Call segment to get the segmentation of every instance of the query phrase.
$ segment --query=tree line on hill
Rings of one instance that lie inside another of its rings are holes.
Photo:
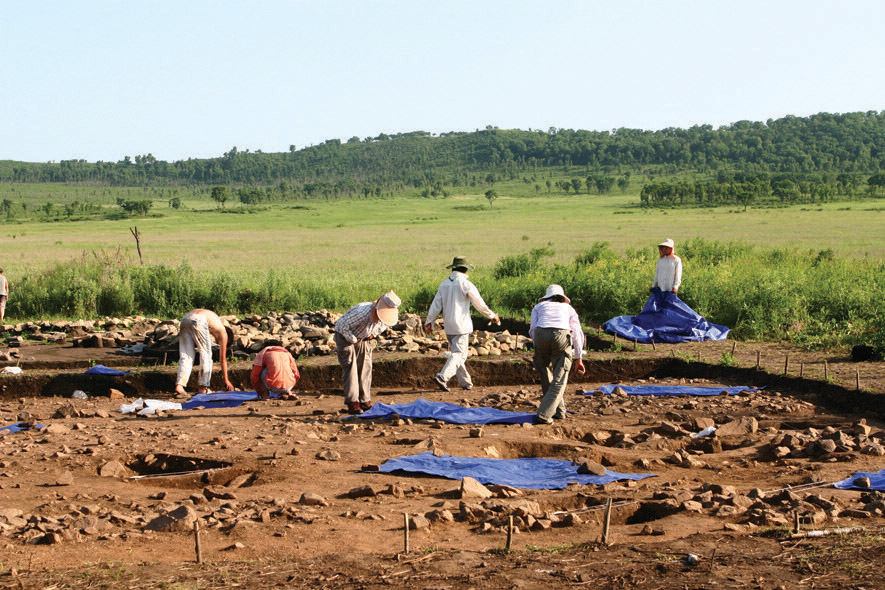
[[[385,192],[415,189],[425,196],[444,196],[451,188],[488,185],[557,167],[579,177],[587,176],[585,184],[564,186],[559,182],[556,189],[606,193],[617,183],[623,191],[630,178],[623,173],[653,167],[661,174],[696,173],[715,176],[719,172],[767,173],[770,193],[809,195],[803,183],[850,187],[885,169],[885,110],[839,114],[822,113],[806,117],[789,116],[764,122],[741,121],[715,129],[709,125],[651,131],[622,128],[607,132],[564,129],[536,130],[504,130],[492,127],[472,132],[454,132],[435,135],[421,131],[342,141],[333,139],[315,146],[278,153],[232,149],[217,158],[162,161],[149,154],[126,158],[116,163],[68,160],[57,163],[0,162],[0,182],[90,182],[121,186],[202,185],[265,187],[264,194],[246,194],[243,199],[373,197]],[[761,180],[722,182],[717,177],[715,181],[649,189],[647,203],[705,202],[741,198],[734,195],[763,190]],[[573,172],[576,167],[583,168],[583,174]]]

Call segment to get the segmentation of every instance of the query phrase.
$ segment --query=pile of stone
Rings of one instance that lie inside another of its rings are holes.
[[[341,315],[325,310],[300,314],[288,312],[282,314],[271,312],[264,316],[254,315],[244,317],[226,316],[222,318],[235,334],[232,348],[234,356],[240,358],[253,358],[269,339],[279,341],[295,356],[313,356],[335,354],[334,325]],[[389,352],[427,353],[439,353],[446,345],[444,333],[438,327],[430,337],[424,333],[422,317],[409,313],[400,315],[400,321],[385,332],[376,340],[377,350]],[[470,336],[470,355],[493,356],[526,350],[530,341],[528,337],[510,334],[507,330],[497,333],[479,331]],[[146,335],[145,342],[148,352],[156,353],[177,351],[177,342],[179,326],[178,319],[158,322],[155,329]]]
[[[63,344],[69,342],[78,347],[94,347],[113,348],[131,345],[142,342],[145,334],[152,330],[162,320],[140,316],[128,316],[123,318],[107,317],[101,320],[51,321],[26,322],[15,324],[0,324],[0,334],[7,335],[9,348],[21,347],[30,341],[35,342]]]
[[[72,504],[63,497],[38,507],[31,514],[15,508],[0,509],[0,536],[18,540],[26,544],[53,544],[94,540],[105,541],[137,537],[158,532],[192,533],[195,522],[199,521],[200,527],[230,532],[238,528],[258,523],[267,523],[279,519],[289,522],[311,523],[322,516],[316,509],[329,504],[322,498],[314,494],[304,494],[297,503],[278,498],[238,502],[235,494],[227,489],[206,488],[178,502],[165,501],[166,494],[161,492],[151,497],[152,501],[121,503],[116,496],[109,495],[93,500],[81,494],[76,498],[86,503]],[[59,476],[58,486],[71,485],[65,478]]]
[[[885,431],[874,431],[864,419],[845,429],[837,429],[830,425],[823,429],[809,428],[801,431],[781,433],[763,450],[763,458],[774,459],[810,458],[822,461],[839,461],[850,460],[855,452],[877,456],[885,456]]]

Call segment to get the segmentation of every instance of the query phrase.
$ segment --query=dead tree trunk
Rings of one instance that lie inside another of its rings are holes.
[[[130,231],[134,237],[136,242],[137,250],[139,256],[140,264],[143,265],[143,260],[142,253],[140,245],[140,233],[136,225],[135,227],[130,228]]]

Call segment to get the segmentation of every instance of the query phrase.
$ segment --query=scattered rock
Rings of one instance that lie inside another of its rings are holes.
[[[143,529],[147,531],[166,532],[192,532],[193,526],[197,519],[197,515],[193,508],[186,505],[182,505],[174,510],[151,520]]]
[[[322,496],[318,494],[309,492],[304,492],[299,500],[299,504],[311,506],[328,506],[329,504],[327,500]]]
[[[463,477],[461,481],[460,490],[460,498],[477,498],[486,499],[492,497],[494,493],[472,477]]]

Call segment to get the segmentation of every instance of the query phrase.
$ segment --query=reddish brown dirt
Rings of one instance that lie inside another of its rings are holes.
[[[255,473],[248,485],[231,490],[238,513],[233,526],[207,527],[203,533],[204,565],[195,565],[192,534],[144,532],[142,524],[112,525],[97,533],[77,534],[54,545],[34,545],[16,537],[0,536],[0,588],[206,588],[247,587],[372,588],[385,586],[448,589],[596,587],[603,588],[879,588],[885,553],[879,532],[785,542],[786,527],[742,525],[745,519],[682,511],[653,521],[627,524],[640,505],[658,492],[694,492],[709,483],[769,491],[810,481],[832,482],[858,471],[879,471],[884,458],[849,452],[832,461],[804,458],[769,460],[761,455],[776,429],[848,428],[862,417],[881,432],[883,407],[877,400],[885,379],[883,363],[850,364],[847,359],[767,344],[739,344],[731,367],[718,364],[732,343],[708,343],[590,353],[589,375],[570,384],[568,399],[573,415],[556,427],[487,425],[481,438],[470,438],[469,427],[436,423],[342,420],[337,368],[333,357],[302,360],[304,394],[300,402],[253,402],[237,408],[197,410],[148,419],[119,415],[120,401],[97,396],[86,400],[62,399],[78,388],[101,396],[109,387],[159,397],[171,388],[175,367],[142,367],[127,378],[85,379],[80,373],[91,361],[112,364],[111,352],[43,346],[26,347],[25,376],[0,378],[0,426],[27,410],[44,424],[62,424],[69,430],[57,433],[29,431],[0,437],[0,508],[59,518],[87,507],[101,515],[155,513],[189,502],[208,484],[219,487],[238,474]],[[451,455],[486,456],[492,445],[501,457],[542,456],[563,459],[603,455],[613,470],[635,472],[640,459],[650,460],[656,477],[637,482],[525,492],[521,498],[538,502],[545,511],[573,511],[582,523],[515,535],[512,553],[502,553],[506,535],[498,528],[482,534],[475,522],[441,522],[411,533],[411,553],[403,555],[402,513],[423,514],[446,502],[457,513],[457,481],[421,476],[400,476],[360,472],[361,466],[424,450],[432,437],[435,447]],[[422,398],[448,402],[477,401],[492,393],[540,398],[527,357],[469,361],[477,388],[445,394],[423,385],[442,362],[441,358],[392,354],[376,363],[376,399],[390,404]],[[637,434],[651,426],[703,416],[725,419],[754,415],[761,430],[736,448],[697,456],[705,466],[686,469],[664,461],[688,441],[669,437],[618,449],[586,442],[587,432],[612,431]],[[685,379],[700,385],[768,385],[763,392],[731,398],[605,399],[573,393],[617,380],[632,384],[650,377],[667,383]],[[133,465],[137,457],[152,453],[228,462],[234,466],[211,477],[129,479],[98,476],[98,467],[115,458]],[[610,497],[617,501],[610,547],[599,545],[602,512],[596,508]],[[857,507],[860,493],[824,486],[811,491],[846,507]],[[836,517],[813,526],[820,528],[854,525],[882,527],[885,518]],[[394,483],[404,494],[350,499],[348,490],[369,484],[381,490]],[[267,518],[247,514],[249,507],[275,504],[291,513]],[[329,506],[302,506],[297,502],[305,491],[323,495]],[[69,402],[85,415],[53,420],[57,407]],[[245,385],[249,363],[234,364],[235,383]],[[691,568],[678,561],[691,551],[701,562]],[[337,451],[341,458],[330,462],[316,457],[325,450]],[[223,499],[195,505],[198,512],[218,508]],[[57,486],[61,473],[73,474],[71,485]],[[833,383],[821,382],[825,358]],[[854,393],[857,367],[864,392]],[[755,369],[756,350],[763,350],[760,370]],[[786,354],[790,355],[787,377],[782,373]],[[662,535],[642,533],[647,524]],[[504,408],[531,411],[530,406]]]

